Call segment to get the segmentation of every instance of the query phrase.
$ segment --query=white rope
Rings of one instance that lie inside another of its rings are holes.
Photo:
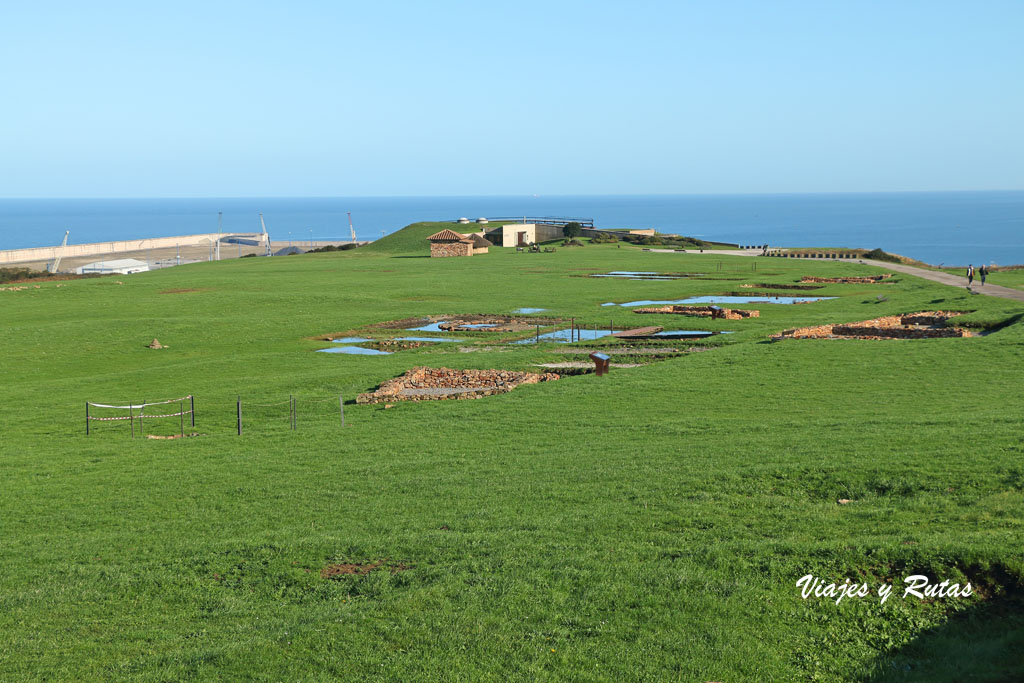
[[[139,404],[125,405],[112,405],[89,402],[87,403],[91,406],[100,408],[119,409],[126,409],[143,408],[149,406],[170,404],[191,399],[191,394],[182,398],[179,398]]]

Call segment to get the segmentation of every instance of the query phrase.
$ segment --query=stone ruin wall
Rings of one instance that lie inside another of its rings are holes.
[[[839,337],[855,339],[915,339],[968,337],[972,334],[965,329],[953,327],[944,327],[947,320],[958,313],[936,311],[904,315],[892,315],[854,323],[816,326],[787,330],[778,335],[771,336],[773,340],[788,338],[801,339],[828,338]],[[936,327],[904,327],[910,325],[936,325]]]
[[[431,257],[444,257],[471,256],[473,253],[472,243],[456,242],[431,242],[430,248],[431,252]]]
[[[415,367],[401,376],[382,383],[374,392],[359,394],[356,399],[357,404],[373,404],[382,402],[457,399],[473,399],[508,392],[520,385],[558,380],[561,376],[556,373],[535,373],[499,370],[459,370],[443,368]],[[406,390],[440,390],[438,393],[402,394]],[[446,390],[467,390],[460,393],[442,393]]]
[[[634,313],[647,314],[675,314],[699,317],[714,317],[714,312],[711,306],[697,306],[671,305],[669,306],[640,308],[634,309]],[[723,319],[734,320],[760,317],[760,312],[756,310],[748,310],[720,308]]]
[[[825,277],[803,276],[800,282],[809,283],[840,284],[871,284],[878,283],[893,276],[892,272],[877,276],[851,277],[839,277],[829,278]]]

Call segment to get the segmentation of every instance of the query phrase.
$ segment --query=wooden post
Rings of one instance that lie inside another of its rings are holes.
[[[571,318],[570,337],[570,342],[571,344],[574,340],[575,330],[575,325],[574,318]]]
[[[289,407],[290,429],[293,430],[295,429],[294,411],[294,396],[290,394],[289,399]]]
[[[240,435],[242,434],[242,410],[240,396],[238,396],[236,405],[237,419],[237,434]]]
[[[293,429],[297,429],[297,399],[293,399]]]
[[[143,418],[144,410],[146,402],[145,398],[142,405],[140,408],[140,436],[144,436],[144,427]]]
[[[191,395],[189,396],[190,400],[191,424],[194,429],[195,426],[195,417],[194,400],[194,396]]]
[[[130,418],[130,422],[132,438],[134,439],[134,425],[133,408],[131,403],[129,404]]]
[[[345,425],[344,414],[343,401],[343,397],[339,394],[339,409],[340,413],[341,425],[343,428]]]
[[[90,432],[90,428],[89,421],[90,423],[89,409],[89,405],[88,401],[85,402],[86,420],[85,424],[86,428],[86,435],[88,436]]]
[[[540,331],[539,333],[540,327],[539,323],[536,327],[536,336],[535,343],[539,343]]]

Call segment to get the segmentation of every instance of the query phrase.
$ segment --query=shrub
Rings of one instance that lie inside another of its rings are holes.
[[[582,226],[577,222],[568,222],[563,228],[563,235],[568,238],[574,238],[579,237],[582,233]]]
[[[899,258],[886,252],[879,248],[877,248],[864,253],[864,257],[869,259],[895,263],[899,263],[901,262]]]

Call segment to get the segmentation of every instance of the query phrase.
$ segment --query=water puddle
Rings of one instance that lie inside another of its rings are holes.
[[[767,297],[721,296],[699,296],[684,299],[672,300],[648,300],[634,301],[620,304],[612,302],[602,304],[602,306],[621,306],[625,307],[663,305],[688,304],[750,304],[754,303],[771,304],[795,304],[813,302],[832,299],[837,297],[791,297],[787,296]]]
[[[539,340],[544,341],[563,343],[569,343],[571,338],[575,341],[591,341],[611,335],[613,330],[578,329],[574,331],[570,329],[565,329],[549,332],[539,335]],[[537,342],[538,337],[536,336],[511,342],[513,344],[529,344]]]
[[[410,336],[408,337],[399,337],[395,340],[402,341],[409,341],[432,342],[440,343],[449,342],[464,342],[468,340],[460,338],[440,338],[424,337]]]
[[[343,346],[339,347],[318,350],[318,352],[340,354],[363,355],[390,355],[390,352],[380,351],[381,350],[352,346]]]
[[[333,343],[340,343],[353,344],[374,341],[374,340],[368,338],[354,337],[343,337],[345,338],[333,339],[329,340]]]
[[[593,274],[589,277],[602,278],[614,278],[634,280],[675,280],[690,276],[686,274],[670,274],[647,271],[609,271],[611,272],[600,274]]]
[[[441,321],[437,322],[431,323],[430,324],[418,327],[408,328],[411,331],[438,332],[442,332],[440,325],[445,321]]]
[[[542,312],[548,309],[538,308],[525,307],[521,308],[515,310],[514,313],[523,314],[530,314]]]

